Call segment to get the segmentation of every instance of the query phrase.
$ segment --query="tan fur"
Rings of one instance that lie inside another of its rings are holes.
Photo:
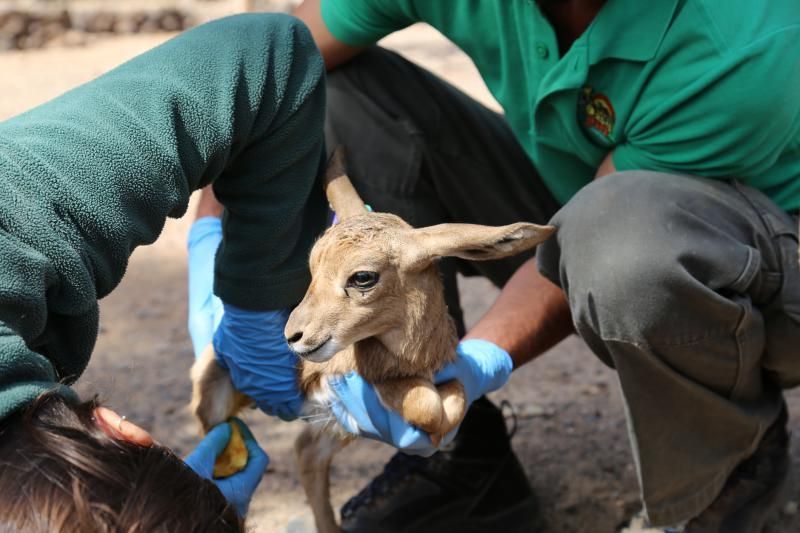
[[[521,223],[496,228],[466,224],[445,224],[416,230],[394,214],[367,212],[345,174],[340,154],[334,156],[325,177],[326,193],[340,220],[316,242],[309,257],[312,280],[304,299],[291,314],[284,332],[291,348],[300,356],[299,385],[307,398],[304,410],[311,423],[295,443],[299,474],[320,533],[339,531],[329,499],[329,469],[333,455],[354,438],[333,420],[329,407],[317,399],[327,397],[327,378],[355,371],[374,386],[383,404],[401,414],[407,421],[429,433],[434,444],[459,425],[467,409],[463,386],[456,381],[433,385],[434,373],[456,358],[457,335],[445,303],[443,286],[435,262],[441,256],[454,256],[477,260],[502,258],[534,246],[551,235],[553,228]],[[226,372],[213,362],[213,352],[204,355],[193,367],[193,409],[205,430],[231,416],[242,405],[229,381],[219,375]],[[352,285],[357,272],[378,273],[377,284],[367,289]]]
[[[334,152],[327,166],[324,178],[324,184],[326,195],[331,205],[336,205],[336,213],[340,220],[355,215],[367,213],[367,210],[345,173],[344,162],[344,155],[341,147]]]
[[[229,376],[228,372],[217,364],[213,348],[210,344],[192,366],[190,373],[192,384],[192,397],[190,408],[201,424],[202,434],[206,433],[214,426],[223,422],[246,407],[252,404],[251,400],[245,395],[235,390]]]

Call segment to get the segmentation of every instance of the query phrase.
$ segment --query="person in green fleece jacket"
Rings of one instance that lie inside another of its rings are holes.
[[[233,485],[217,483],[228,503],[208,480],[216,442],[206,440],[185,464],[129,422],[91,402],[82,402],[70,386],[86,369],[98,332],[98,300],[112,291],[122,278],[132,250],[157,238],[167,217],[179,217],[186,211],[191,191],[210,184],[225,208],[222,244],[216,256],[216,292],[227,307],[218,340],[221,363],[229,368],[237,388],[252,395],[263,411],[291,419],[302,401],[295,387],[295,361],[286,348],[273,350],[259,362],[249,357],[266,334],[283,334],[260,324],[277,322],[287,308],[300,300],[308,283],[307,251],[325,223],[326,205],[316,178],[323,162],[324,64],[305,26],[289,16],[261,14],[232,17],[201,26],[40,107],[0,123],[0,481],[0,522],[16,530],[234,531],[242,528],[240,518],[268,460],[246,431],[247,441],[259,454],[255,473]]]

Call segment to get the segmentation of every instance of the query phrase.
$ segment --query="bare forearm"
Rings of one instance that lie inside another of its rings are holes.
[[[324,60],[327,71],[341,64],[346,62],[361,52],[364,48],[353,47],[345,44],[338,40],[331,34],[322,18],[320,4],[320,0],[304,0],[300,5],[296,7],[292,14],[304,22],[309,29],[316,44]]]
[[[211,185],[210,185],[203,188],[200,193],[200,198],[195,215],[195,219],[199,219],[205,217],[212,217],[221,218],[224,209],[221,203],[217,199],[214,193]]]
[[[480,338],[494,343],[507,351],[517,367],[537,357],[573,332],[573,328],[568,303],[562,290],[540,274],[537,269],[535,258],[527,262],[512,276],[491,308],[467,334],[465,338]]]

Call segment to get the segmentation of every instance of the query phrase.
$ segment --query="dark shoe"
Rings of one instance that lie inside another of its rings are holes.
[[[788,451],[789,437],[786,428],[788,417],[785,405],[778,418],[766,432],[755,453],[737,467],[729,478],[720,494],[711,506],[687,524],[687,533],[709,531],[731,533],[760,533],[769,517],[774,515],[787,480],[790,467],[790,459]]]
[[[531,533],[541,528],[541,517],[537,500],[519,462],[511,449],[504,418],[500,410],[482,397],[472,405],[454,441],[448,448],[427,459],[398,453],[392,458],[378,477],[343,506],[341,513],[342,533],[441,533],[445,531],[472,533],[495,531],[506,533]]]
[[[790,459],[788,451],[789,436],[786,430],[788,416],[785,406],[775,423],[768,429],[754,454],[739,465],[732,473],[719,495],[708,508],[684,525],[671,528],[648,528],[645,521],[635,518],[629,524],[617,530],[631,533],[642,531],[653,532],[657,531],[695,533],[761,533],[768,518],[774,515],[787,481],[790,465]],[[638,523],[643,524],[640,529],[633,527]]]

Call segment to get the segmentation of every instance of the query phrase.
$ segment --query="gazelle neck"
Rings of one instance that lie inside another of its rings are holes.
[[[408,293],[405,299],[404,320],[401,326],[378,335],[358,342],[353,347],[355,359],[361,373],[362,368],[370,373],[377,368],[382,375],[376,379],[384,379],[389,376],[425,376],[432,377],[433,373],[455,357],[455,347],[458,340],[453,322],[448,312],[444,297],[444,290],[435,264],[427,274],[428,282]]]

